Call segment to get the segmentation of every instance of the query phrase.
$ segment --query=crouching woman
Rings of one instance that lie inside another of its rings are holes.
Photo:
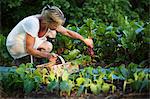
[[[51,42],[47,41],[47,37],[54,38],[55,38],[57,32],[75,39],[79,39],[85,43],[88,46],[92,48],[93,46],[93,41],[90,39],[85,39],[79,34],[73,31],[66,29],[63,25],[65,21],[65,18],[63,13],[59,8],[55,6],[51,6],[51,8],[49,5],[45,6],[40,14],[29,16],[20,21],[16,26],[12,29],[7,38],[6,44],[8,51],[10,54],[14,59],[15,64],[18,65],[22,63],[22,61],[20,60],[33,59],[29,57],[32,56],[40,58],[46,58],[50,60],[50,61],[54,61],[57,59],[57,55],[55,53],[55,55],[50,53],[52,50],[53,46]],[[30,62],[29,60],[28,62]]]

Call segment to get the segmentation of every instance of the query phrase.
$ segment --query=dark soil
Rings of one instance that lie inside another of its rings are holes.
[[[8,99],[12,98],[10,99],[14,98],[12,99],[25,98],[30,99],[34,98],[45,99],[150,99],[150,94],[149,92],[141,93],[129,93],[123,94],[122,92],[118,93],[110,94],[103,94],[105,93],[97,95],[91,94],[81,94],[81,96],[80,97],[76,96],[60,96],[57,94],[46,92],[44,91],[32,92],[28,94],[24,94],[23,92],[18,90],[19,91],[15,91],[11,93],[9,93],[3,92],[1,89],[0,94],[0,99],[6,99],[10,98]]]

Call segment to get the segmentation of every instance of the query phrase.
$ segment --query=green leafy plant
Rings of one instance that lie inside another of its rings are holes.
[[[149,74],[149,69],[144,69],[138,68],[138,64],[130,63],[126,69],[125,65],[121,65],[117,67],[105,68],[100,67],[94,68],[90,66],[80,70],[78,73],[73,74],[69,75],[70,74],[66,71],[63,72],[65,73],[61,76],[55,74],[51,71],[52,72],[49,72],[45,69],[34,69],[31,64],[27,63],[29,64],[23,64],[14,71],[14,68],[10,69],[7,73],[3,73],[0,75],[0,79],[4,88],[4,90],[6,90],[11,93],[11,90],[20,89],[24,90],[24,92],[28,94],[29,93],[33,91],[37,91],[42,90],[43,87],[46,86],[44,89],[49,92],[57,94],[61,96],[65,95],[69,96],[73,93],[77,93],[75,95],[79,96],[83,94],[86,94],[90,92],[96,95],[100,94],[101,93],[108,93],[110,92],[115,93],[118,87],[118,85],[115,81],[121,82],[125,82],[121,85],[122,87],[123,92],[126,92],[127,88],[131,87],[133,92],[140,92],[147,91],[149,88],[150,81],[149,80],[150,75]]]
[[[12,59],[7,50],[6,45],[6,37],[1,34],[0,35],[0,50],[1,48],[0,53],[0,58],[1,56],[0,61],[1,66],[2,65],[6,65],[6,62],[8,64],[12,64],[10,63],[12,60]]]

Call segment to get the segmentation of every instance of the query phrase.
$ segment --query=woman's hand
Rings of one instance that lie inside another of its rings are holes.
[[[54,53],[53,52],[49,58],[49,61],[52,62],[56,62],[56,61],[58,57],[58,55]]]
[[[83,40],[85,44],[91,48],[93,48],[93,41],[94,40],[90,39],[87,38]]]

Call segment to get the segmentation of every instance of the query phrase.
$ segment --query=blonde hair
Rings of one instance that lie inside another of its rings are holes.
[[[63,13],[59,8],[55,6],[51,6],[51,7],[48,5],[44,7],[41,14],[42,16],[46,21],[46,22],[50,23],[51,22],[55,22],[59,25],[63,25],[65,22],[64,14]]]

